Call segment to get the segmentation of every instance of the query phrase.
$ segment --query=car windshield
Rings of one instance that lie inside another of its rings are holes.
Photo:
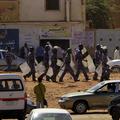
[[[105,83],[104,81],[100,83],[99,83],[87,90],[87,92],[93,92],[102,87]]]
[[[4,79],[0,80],[0,91],[19,91],[23,90],[23,86],[21,80],[17,79]]]
[[[47,113],[45,114],[44,114],[36,116],[33,117],[32,120],[72,120],[70,116],[70,115],[62,113],[61,114],[59,113]]]

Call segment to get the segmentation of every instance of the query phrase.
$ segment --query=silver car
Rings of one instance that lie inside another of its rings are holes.
[[[5,58],[7,51],[7,50],[0,49],[0,70],[5,70],[7,67],[6,59]],[[13,53],[13,58],[14,58],[12,62],[12,67],[10,68],[14,69],[18,69],[20,64],[24,63],[25,61],[25,60],[19,57],[14,54]]]
[[[72,120],[71,116],[69,112],[63,109],[49,108],[39,108],[37,109],[33,109],[28,117],[28,120]]]
[[[86,112],[87,110],[96,109],[106,109],[110,103],[112,99],[120,95],[120,80],[109,80],[101,82],[89,89],[85,91],[83,91],[71,93],[66,94],[61,97],[60,98],[58,104],[59,102],[60,107],[66,109],[70,109],[74,111],[76,113],[82,114]]]

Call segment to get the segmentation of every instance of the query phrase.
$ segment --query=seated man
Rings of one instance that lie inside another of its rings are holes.
[[[14,89],[19,89],[20,87],[20,85],[15,81],[13,81],[13,84],[11,88]]]
[[[110,83],[112,84],[108,84],[108,92],[115,92],[116,87],[114,83]]]

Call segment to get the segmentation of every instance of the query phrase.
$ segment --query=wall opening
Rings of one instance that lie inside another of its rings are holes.
[[[68,40],[64,39],[41,39],[40,42],[41,45],[44,46],[45,46],[47,42],[50,42],[52,46],[58,46],[64,49],[65,51],[69,46],[70,48],[70,40],[66,39]]]

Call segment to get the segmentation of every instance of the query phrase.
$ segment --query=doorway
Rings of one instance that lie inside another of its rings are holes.
[[[70,47],[70,41],[67,39],[42,39],[41,38],[40,43],[43,47],[45,46],[47,42],[51,42],[49,43],[53,46],[58,46],[65,50],[68,50],[66,49]]]

